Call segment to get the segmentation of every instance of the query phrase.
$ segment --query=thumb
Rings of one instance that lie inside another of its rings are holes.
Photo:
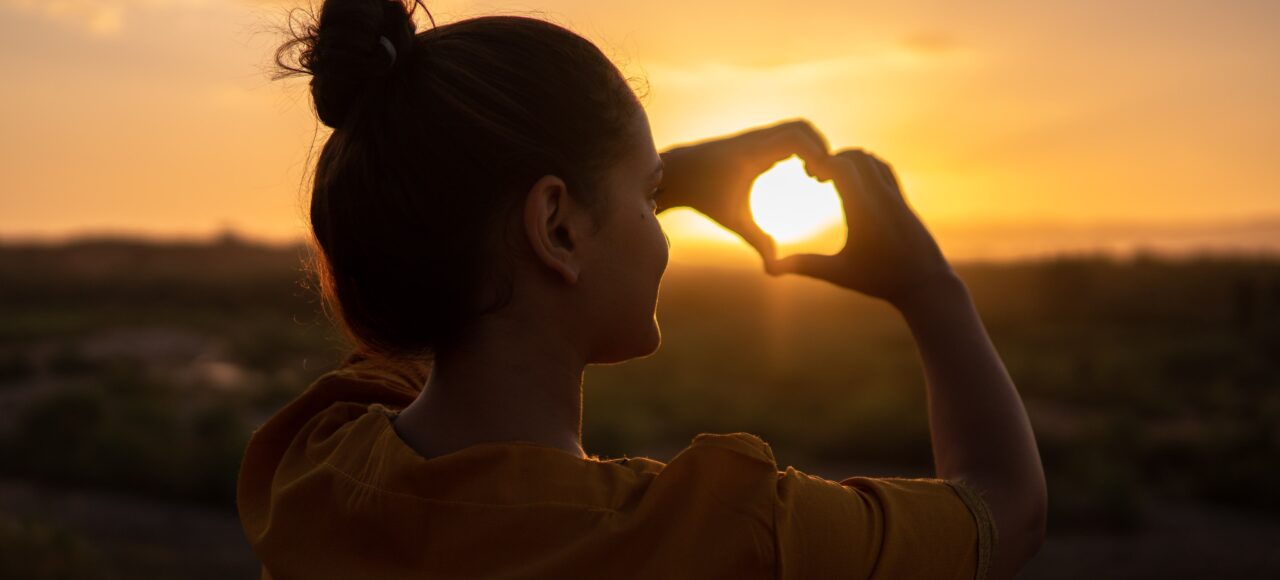
[[[764,263],[767,270],[776,257],[776,243],[773,238],[752,221],[748,221],[734,232],[756,250],[760,255]]]
[[[776,276],[787,273],[798,274],[833,282],[837,275],[838,265],[835,256],[816,254],[795,254],[772,261],[768,266],[768,270],[771,275]]]

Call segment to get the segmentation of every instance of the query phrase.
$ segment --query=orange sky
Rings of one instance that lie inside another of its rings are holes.
[[[1280,216],[1280,1],[864,2],[813,0],[793,4],[750,0],[616,2],[601,0],[555,0],[536,2],[428,2],[440,22],[493,12],[538,15],[563,24],[598,42],[626,71],[647,79],[649,113],[659,147],[798,116],[813,120],[836,146],[864,146],[894,165],[913,205],[932,228],[977,237],[1013,229],[1058,228],[1068,232],[1146,231]],[[303,179],[309,146],[319,135],[302,81],[270,82],[263,71],[278,37],[270,30],[284,2],[232,0],[0,0],[0,176],[0,238],[62,236],[89,231],[136,232],[159,235],[202,235],[230,226],[251,236],[279,240],[301,235]],[[690,215],[664,216],[674,244],[717,238]]]

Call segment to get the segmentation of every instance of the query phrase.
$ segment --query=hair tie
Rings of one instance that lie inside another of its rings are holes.
[[[384,35],[379,38],[380,42],[387,51],[391,59],[391,65],[394,66],[397,56],[397,52],[394,45],[389,38]]]

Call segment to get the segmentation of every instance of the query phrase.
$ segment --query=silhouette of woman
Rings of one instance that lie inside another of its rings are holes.
[[[793,121],[657,152],[643,107],[617,68],[592,43],[555,24],[523,17],[479,17],[417,31],[413,16],[421,1],[331,0],[276,55],[287,73],[309,74],[317,117],[332,130],[317,162],[309,214],[324,295],[358,349],[252,434],[237,484],[240,518],[266,578],[1009,578],[1035,553],[1043,537],[1046,486],[1023,406],[960,281],[905,201],[889,166],[859,149],[830,153],[824,138],[805,121]],[[605,460],[586,454],[581,444],[583,368],[647,356],[660,346],[654,306],[669,247],[655,214],[675,206],[694,208],[735,232],[759,251],[769,274],[803,274],[882,299],[900,310],[917,341],[926,372],[937,479],[851,478],[837,483],[777,465],[767,443],[747,433],[702,434],[667,464],[643,457]],[[752,222],[746,198],[755,176],[794,153],[818,179],[835,180],[851,233],[838,255],[776,257],[772,240]]]

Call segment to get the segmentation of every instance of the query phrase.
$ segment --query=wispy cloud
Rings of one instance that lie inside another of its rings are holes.
[[[31,14],[36,14],[78,29],[94,36],[106,37],[118,35],[125,27],[129,16],[140,10],[162,10],[207,4],[209,0],[0,0],[0,5]]]
[[[943,31],[927,30],[905,35],[900,42],[901,47],[912,53],[931,56],[939,56],[952,53],[963,48],[963,44],[953,35]]]

